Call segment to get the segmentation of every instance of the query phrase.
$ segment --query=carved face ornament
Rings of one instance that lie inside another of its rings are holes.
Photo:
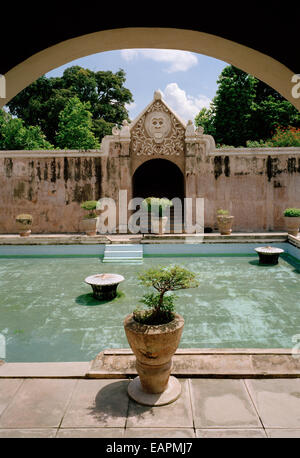
[[[145,126],[148,134],[153,137],[156,143],[161,143],[164,139],[169,133],[171,128],[171,125],[169,117],[166,113],[156,111],[148,114],[145,121]]]

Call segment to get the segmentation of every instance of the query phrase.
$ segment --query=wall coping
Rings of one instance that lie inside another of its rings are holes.
[[[100,149],[94,150],[73,150],[67,149],[65,150],[0,150],[0,157],[7,158],[36,158],[69,157],[100,157],[105,155]]]
[[[237,155],[244,156],[267,156],[274,155],[278,156],[283,155],[300,155],[300,147],[277,147],[269,148],[271,147],[253,148],[248,148],[217,148],[212,151],[208,153],[208,156],[225,156],[232,155],[239,156]]]
[[[76,157],[106,157],[106,153],[99,149],[93,150],[73,150],[67,149],[65,150],[0,150],[0,158],[31,158]],[[260,157],[288,155],[300,155],[300,147],[275,147],[273,148],[217,148],[207,153],[207,155],[212,157],[219,156],[256,156]]]

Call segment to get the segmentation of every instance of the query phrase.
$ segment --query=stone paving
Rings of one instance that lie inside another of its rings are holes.
[[[300,438],[300,378],[245,379],[213,378],[179,378],[182,388],[182,395],[177,401],[169,405],[158,407],[149,407],[140,405],[129,399],[127,393],[128,379],[40,378],[0,378],[0,438],[30,437],[39,438],[78,438],[82,437],[125,438],[286,438]]]

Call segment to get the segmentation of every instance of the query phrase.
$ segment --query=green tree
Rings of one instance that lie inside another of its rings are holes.
[[[121,125],[124,119],[128,119],[128,113],[124,105],[133,101],[132,94],[124,85],[126,78],[125,72],[121,69],[115,73],[108,71],[100,71],[96,72],[77,66],[73,66],[66,69],[61,77],[49,77],[43,76],[27,87],[9,102],[8,106],[12,114],[23,119],[26,125],[39,125],[49,141],[55,144],[59,120],[59,114],[66,106],[70,98],[78,97],[81,102],[89,102],[92,115],[92,129],[99,141],[106,135],[111,133],[112,126],[116,124]]]
[[[9,114],[4,112],[4,110],[0,110],[0,149],[15,150],[53,149],[53,145],[48,142],[45,137],[39,126],[25,126],[23,120],[18,118],[14,118]]]
[[[233,66],[226,66],[217,81],[218,85],[218,90],[210,108],[201,110],[195,119],[195,125],[203,125],[205,134],[213,135],[217,144],[222,144],[236,146],[246,146],[247,141],[257,141],[261,140],[266,141],[272,136],[277,126],[286,126],[300,127],[300,114],[292,104],[286,100],[277,92],[266,84],[241,70]]]
[[[92,131],[92,116],[89,110],[91,106],[89,102],[84,103],[80,101],[78,97],[72,97],[68,102],[64,109],[60,112],[58,130],[56,137],[56,143],[60,148],[81,149],[95,149],[100,147],[99,141],[95,137]]]

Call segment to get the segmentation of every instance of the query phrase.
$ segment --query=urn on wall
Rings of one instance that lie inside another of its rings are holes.
[[[294,208],[289,208],[284,211],[284,215],[286,222],[286,226],[288,234],[293,235],[291,236],[297,237],[299,232],[300,222],[300,209]]]
[[[221,235],[230,235],[232,232],[232,228],[234,217],[234,216],[229,215],[229,211],[221,209],[217,211],[217,218],[219,231]]]
[[[161,234],[165,233],[168,220],[168,216],[166,216],[167,209],[168,209],[174,205],[171,200],[165,198],[149,197],[142,202],[142,208],[148,211],[148,215],[151,219],[151,233],[157,234]]]
[[[98,219],[96,211],[97,205],[97,201],[86,201],[81,204],[81,208],[82,208],[88,212],[84,218],[81,222],[81,227],[84,232],[89,236],[96,236],[97,232],[97,225]]]
[[[32,220],[32,215],[28,214],[21,214],[16,217],[17,229],[19,233],[19,235],[23,237],[27,237],[30,236],[31,232]]]

